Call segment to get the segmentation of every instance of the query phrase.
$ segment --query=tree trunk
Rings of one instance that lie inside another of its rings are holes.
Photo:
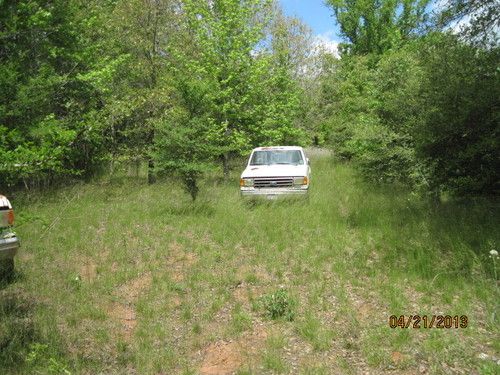
[[[152,157],[150,156],[148,156],[148,184],[154,184],[156,181],[156,177],[154,173],[154,161]]]
[[[229,153],[226,153],[222,155],[222,163],[224,179],[225,180],[227,181],[229,178],[230,169],[229,168],[229,162],[230,156],[229,158]]]

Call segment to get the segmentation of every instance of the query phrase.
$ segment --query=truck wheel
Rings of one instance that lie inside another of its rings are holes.
[[[14,259],[6,259],[0,261],[0,281],[11,281],[13,277],[14,271]]]

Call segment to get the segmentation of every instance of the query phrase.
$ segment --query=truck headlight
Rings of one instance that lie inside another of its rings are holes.
[[[306,176],[302,177],[294,177],[294,185],[297,186],[307,185],[308,183],[308,177]]]
[[[9,225],[13,225],[14,223],[14,212],[13,210],[9,210],[7,214],[7,220]]]
[[[240,181],[240,187],[252,187],[254,185],[254,181],[253,179],[241,178]]]

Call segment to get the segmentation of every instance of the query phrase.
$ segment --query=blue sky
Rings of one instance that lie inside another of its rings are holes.
[[[339,29],[332,15],[332,11],[324,4],[324,0],[279,0],[285,13],[290,16],[294,16],[299,18],[312,29],[318,42],[331,50],[335,49],[338,43],[341,39],[338,32]]]
[[[286,14],[290,16],[295,16],[299,18],[311,27],[314,33],[319,35],[320,34],[331,33],[336,34],[338,30],[330,8],[325,5],[323,0],[279,0]],[[337,35],[335,39],[339,40],[340,39]]]

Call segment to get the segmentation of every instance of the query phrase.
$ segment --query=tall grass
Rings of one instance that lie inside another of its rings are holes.
[[[499,368],[494,362],[477,359],[477,351],[492,353],[499,350],[492,338],[498,334],[498,293],[488,252],[500,244],[498,201],[488,200],[450,201],[437,206],[394,186],[366,186],[347,164],[338,164],[325,155],[312,159],[312,188],[309,202],[265,202],[253,205],[243,202],[238,193],[236,170],[227,183],[215,177],[204,179],[198,200],[193,203],[176,181],[164,180],[149,187],[143,179],[115,178],[33,195],[18,194],[13,202],[17,209],[17,230],[23,245],[16,262],[16,280],[0,289],[0,373],[65,372],[84,373],[136,371],[140,373],[197,373],[210,343],[234,339],[262,348],[242,357],[242,371],[259,374],[267,371],[313,373],[326,352],[330,354],[320,373],[346,373],[367,368],[379,370],[417,368],[422,362],[434,373],[446,372],[446,368],[487,373]],[[388,328],[389,315],[432,314],[469,315],[470,330],[399,331]],[[286,288],[297,303],[294,321],[267,319],[259,300],[280,288]],[[271,332],[277,327],[285,335],[283,341],[295,343],[287,350],[270,346],[255,331],[262,326]],[[435,354],[440,343],[447,343],[442,357]],[[393,352],[400,352],[405,360],[395,360]]]

